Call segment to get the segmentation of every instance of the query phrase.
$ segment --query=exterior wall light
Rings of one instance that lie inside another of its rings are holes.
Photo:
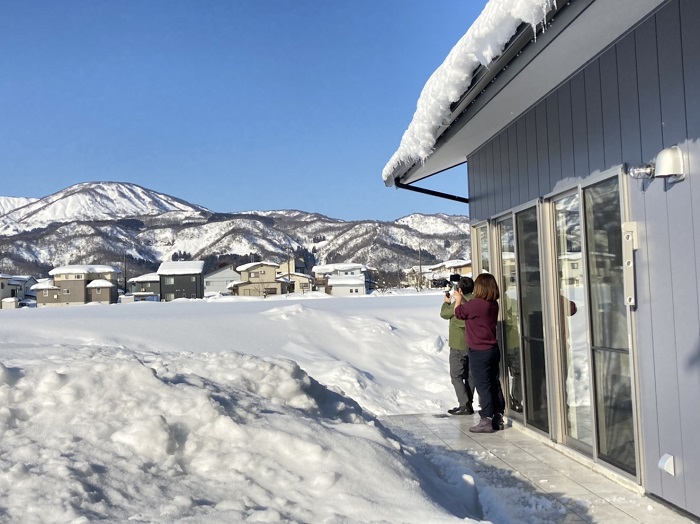
[[[684,164],[682,150],[677,145],[661,150],[657,155],[654,162],[637,165],[625,165],[625,173],[632,178],[636,179],[647,180],[655,178],[664,178],[670,186],[685,179],[685,175]]]

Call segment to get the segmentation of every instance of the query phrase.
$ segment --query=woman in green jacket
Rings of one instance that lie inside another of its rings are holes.
[[[454,314],[454,308],[451,295],[447,292],[442,305],[440,314],[442,318],[449,320],[449,330],[448,343],[450,348],[449,363],[451,380],[459,403],[457,407],[448,410],[448,413],[455,415],[470,415],[474,413],[472,405],[473,401],[473,380],[470,373],[468,353],[465,336],[465,321],[457,318]],[[468,300],[473,296],[474,282],[470,277],[462,277],[456,286],[461,290],[463,296]]]

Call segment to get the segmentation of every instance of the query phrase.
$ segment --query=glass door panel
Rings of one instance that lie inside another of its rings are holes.
[[[624,299],[623,282],[621,223],[619,186],[617,177],[588,188],[584,190],[591,319],[591,339],[593,347],[597,436],[599,457],[632,474],[636,473],[634,427],[632,405],[632,395],[627,328],[627,313]]]
[[[522,401],[523,396],[522,387],[522,369],[520,353],[520,335],[518,317],[518,294],[516,284],[516,269],[515,246],[513,219],[512,218],[498,222],[498,232],[500,243],[500,266],[501,281],[499,286],[500,290],[502,314],[503,341],[507,379],[508,399],[506,403],[507,408],[517,413],[521,413],[523,408]]]
[[[566,435],[587,452],[592,454],[593,438],[593,424],[591,396],[590,356],[588,338],[588,315],[584,282],[582,246],[582,221],[579,194],[573,194],[554,202],[555,247],[557,256],[559,302],[558,306],[561,330],[566,426]]]
[[[480,268],[482,272],[490,272],[489,255],[489,249],[487,231],[487,226],[482,226],[477,229],[479,255],[480,259]]]
[[[545,361],[545,351],[543,321],[543,315],[539,241],[537,217],[537,207],[516,214],[518,264],[520,285],[521,343],[523,351],[525,398],[525,414],[526,422],[543,431],[549,432]]]

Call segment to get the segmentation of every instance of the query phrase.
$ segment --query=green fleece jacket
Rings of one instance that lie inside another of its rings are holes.
[[[441,309],[440,316],[444,319],[449,320],[449,324],[448,343],[450,348],[458,350],[466,351],[467,347],[465,335],[465,325],[464,320],[461,320],[455,317],[454,312],[454,304],[452,303],[443,302]],[[467,301],[474,297],[472,293],[464,297]]]

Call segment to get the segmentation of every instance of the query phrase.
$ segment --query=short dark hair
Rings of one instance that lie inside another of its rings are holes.
[[[494,277],[494,276],[488,273],[483,273],[478,275],[474,283],[474,296],[477,298],[481,298],[488,301],[493,301],[498,300],[500,296],[498,286]]]
[[[457,284],[457,286],[463,295],[471,294],[474,290],[474,281],[469,277],[461,277]]]

